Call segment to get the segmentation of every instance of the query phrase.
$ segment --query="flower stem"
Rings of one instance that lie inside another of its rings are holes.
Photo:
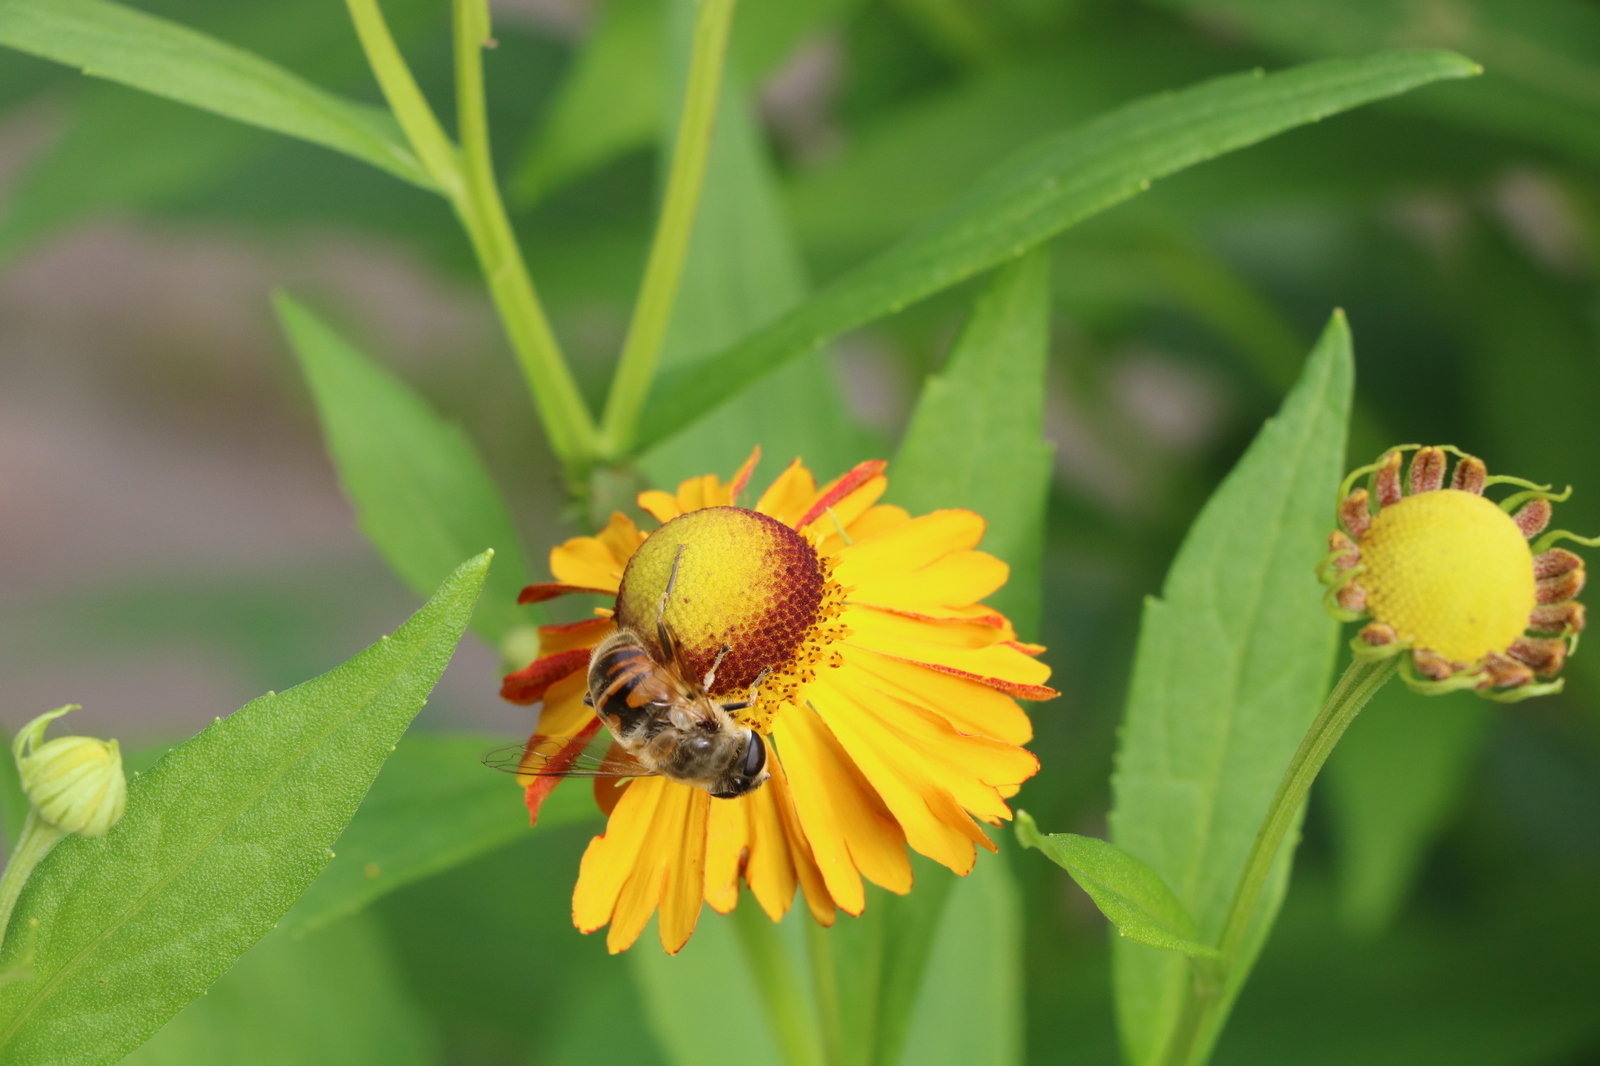
[[[795,973],[793,957],[782,942],[776,925],[749,899],[733,912],[734,925],[752,972],[774,1036],[787,1066],[825,1066],[815,1019],[806,1011],[802,985]]]
[[[602,450],[607,459],[625,458],[636,440],[639,420],[653,379],[681,280],[704,184],[736,0],[697,0],[697,13],[688,79],[662,210],[616,375],[611,386],[602,422]]]
[[[0,879],[0,947],[3,947],[6,931],[21,891],[35,867],[65,834],[55,826],[41,819],[35,811],[30,810],[22,832]]]
[[[1379,688],[1393,676],[1400,660],[1396,655],[1377,660],[1357,658],[1340,677],[1294,755],[1258,831],[1230,903],[1217,945],[1222,957],[1218,965],[1195,968],[1179,1018],[1161,1060],[1168,1066],[1200,1066],[1208,1057],[1220,1019],[1231,1001],[1228,990],[1276,857],[1309,792],[1310,787],[1346,729]]]
[[[529,274],[494,179],[484,96],[482,53],[491,31],[486,0],[455,0],[454,15],[457,106],[461,149],[451,142],[416,83],[387,26],[377,0],[345,0],[370,65],[391,108],[414,151],[450,203],[467,234],[554,451],[566,469],[569,482],[579,484],[592,466],[597,450],[596,428],[561,352]]]

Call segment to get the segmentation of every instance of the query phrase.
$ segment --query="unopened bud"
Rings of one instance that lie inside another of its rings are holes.
[[[14,738],[13,749],[23,789],[41,820],[64,832],[90,837],[103,835],[123,814],[128,793],[118,742],[80,736],[59,737],[43,743],[43,734],[49,722],[76,708],[74,704],[43,714],[23,727]]]

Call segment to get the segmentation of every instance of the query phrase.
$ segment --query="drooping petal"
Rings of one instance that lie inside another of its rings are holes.
[[[1042,684],[1049,676],[1050,668],[1001,636],[993,627],[971,624],[930,625],[908,618],[866,608],[849,607],[842,616],[851,633],[843,643],[982,683],[1019,699],[1042,700],[1053,698],[1058,693]]]
[[[709,805],[704,884],[704,899],[713,909],[724,914],[731,912],[738,903],[740,881],[750,842],[750,807],[746,802],[751,796],[728,800],[713,800]]]
[[[536,754],[549,755],[540,764],[541,773],[519,773],[518,778],[525,788],[525,803],[530,815],[530,826],[536,826],[542,805],[562,780],[561,774],[569,769],[598,731],[602,724],[598,718],[593,718],[580,732],[560,743],[559,749],[551,754],[552,739],[534,735],[526,744],[523,767],[527,768],[529,759]]]
[[[846,688],[834,686],[826,675],[811,689],[811,703],[856,766],[873,787],[904,832],[908,845],[962,875],[970,871],[975,860],[974,844],[981,844],[994,851],[994,846],[940,780],[932,766],[917,755],[883,719],[862,703]]]
[[[517,599],[518,605],[532,605],[568,595],[579,594],[604,595],[612,594],[609,589],[578,586],[555,582],[530,584],[522,589]]]
[[[905,851],[906,838],[891,812],[822,720],[807,707],[790,707],[775,722],[772,734],[790,786],[796,813],[828,892],[841,909],[858,916],[866,904],[861,875],[891,891],[902,894],[911,889],[911,867]]]
[[[1015,745],[1025,744],[1032,739],[1033,732],[1030,720],[1013,698],[985,684],[856,647],[846,647],[840,651],[845,661],[861,672],[861,682],[876,688],[888,697],[917,705],[941,715],[959,732],[990,737]]]
[[[537,726],[537,733],[546,736],[572,736],[581,731],[596,715],[582,700],[587,691],[587,678],[585,672],[580,670],[551,684],[544,694],[543,705]]]
[[[610,922],[607,947],[613,954],[630,948],[653,914],[660,911],[659,935],[666,952],[675,954],[687,941],[697,921],[703,897],[709,797],[704,790],[652,777],[640,779],[626,789],[608,823],[606,832],[592,840],[584,856],[574,897],[574,922],[581,931],[590,932]]]

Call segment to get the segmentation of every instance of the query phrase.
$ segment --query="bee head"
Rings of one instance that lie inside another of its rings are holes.
[[[767,752],[765,743],[761,736],[753,730],[744,729],[747,738],[740,761],[718,782],[718,787],[711,793],[714,798],[731,799],[752,791],[766,781],[770,775],[766,768]]]

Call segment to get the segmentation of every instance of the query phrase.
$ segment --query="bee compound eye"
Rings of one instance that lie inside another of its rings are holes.
[[[751,731],[743,765],[743,772],[748,777],[753,778],[760,774],[764,768],[767,757],[765,744],[759,733]]]

